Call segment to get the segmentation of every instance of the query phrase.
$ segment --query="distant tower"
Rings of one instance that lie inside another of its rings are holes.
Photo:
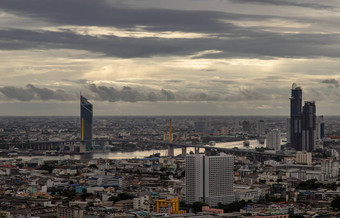
[[[315,150],[316,148],[316,109],[315,102],[307,101],[306,101],[304,106],[303,107],[302,131],[302,150],[304,151],[308,151],[310,152]]]
[[[250,121],[246,121],[246,120],[242,122],[242,130],[245,132],[249,132],[251,130],[251,126]]]
[[[81,96],[80,97],[80,103],[81,117],[80,115],[81,121],[81,140],[84,141],[88,140],[92,140],[92,135],[93,117],[93,106],[85,97]],[[91,145],[91,142],[86,142],[86,145]]]
[[[316,121],[316,140],[320,140],[319,141],[324,139],[324,116],[317,116]]]
[[[220,152],[220,156],[206,156],[203,154],[187,155],[185,159],[185,169],[186,175],[185,179],[186,185],[186,203],[191,204],[198,201],[206,203],[211,206],[217,206],[218,203],[227,204],[232,203],[235,199],[233,188],[233,176],[234,160],[234,156],[221,153]]]
[[[299,87],[294,83],[293,83],[291,92],[290,105],[290,139],[291,147],[292,147],[296,150],[301,151],[302,149],[302,89]]]
[[[257,135],[260,136],[264,136],[265,134],[265,125],[264,120],[259,120],[257,124]]]
[[[274,149],[276,151],[282,150],[281,149],[281,134],[279,130],[275,129],[271,131],[267,134],[266,142],[267,148]]]

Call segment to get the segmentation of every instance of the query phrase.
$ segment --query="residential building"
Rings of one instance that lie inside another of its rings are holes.
[[[281,149],[281,138],[280,134],[281,134],[279,130],[278,129],[274,129],[267,134],[266,143],[267,148],[274,149],[276,151],[282,150]]]
[[[296,154],[296,162],[297,164],[301,164],[312,165],[312,154],[311,152],[301,151],[297,151]]]
[[[227,204],[233,202],[235,198],[233,191],[233,176],[234,156],[222,153],[218,156],[205,156],[204,154],[188,155],[186,157],[186,203],[191,204],[197,201],[204,202],[211,206],[216,206],[220,203]]]

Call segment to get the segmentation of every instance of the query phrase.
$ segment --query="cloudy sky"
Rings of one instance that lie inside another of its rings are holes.
[[[94,104],[95,115],[288,115],[290,91],[293,81],[302,87],[304,100],[315,100],[317,105],[317,113],[327,115],[340,115],[340,8],[337,0],[138,0],[0,0],[0,115],[79,115],[79,96],[80,92]]]

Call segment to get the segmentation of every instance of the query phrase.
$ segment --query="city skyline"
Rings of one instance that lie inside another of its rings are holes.
[[[215,0],[205,1],[183,0],[168,1],[164,0],[123,1],[119,0],[93,1],[62,0],[57,2],[8,0],[0,0],[0,53],[2,57],[2,63],[0,67],[0,116],[37,116],[41,115],[76,116],[79,110],[77,105],[79,91],[96,106],[95,115],[157,115],[208,115],[232,115],[236,116],[253,115],[276,115],[289,116],[290,85],[295,82],[303,88],[305,101],[317,101],[317,114],[332,115],[340,115],[339,64],[340,56],[337,51],[339,47],[340,38],[337,32],[340,26],[335,22],[339,16],[339,9],[335,0],[299,2],[288,0],[271,1],[259,0]]]

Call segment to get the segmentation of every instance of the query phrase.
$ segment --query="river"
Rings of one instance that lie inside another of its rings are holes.
[[[163,149],[161,150],[149,150],[145,151],[123,152],[97,152],[75,155],[70,155],[48,156],[19,156],[11,158],[5,157],[0,158],[0,160],[17,159],[29,160],[33,158],[41,158],[45,160],[76,160],[85,159],[83,160],[90,159],[123,159],[142,158],[153,154],[160,153],[162,157],[167,155],[167,149]],[[232,148],[236,147],[240,149],[253,149],[257,147],[262,147],[265,145],[260,143],[256,140],[249,140],[251,146],[247,147],[243,147],[243,141],[226,142],[220,143],[216,143],[216,145],[211,147],[226,148]],[[175,156],[182,153],[182,148],[176,148],[174,151]],[[187,154],[191,151],[194,152],[194,148],[187,148]],[[200,153],[204,151],[204,149],[200,149]]]

